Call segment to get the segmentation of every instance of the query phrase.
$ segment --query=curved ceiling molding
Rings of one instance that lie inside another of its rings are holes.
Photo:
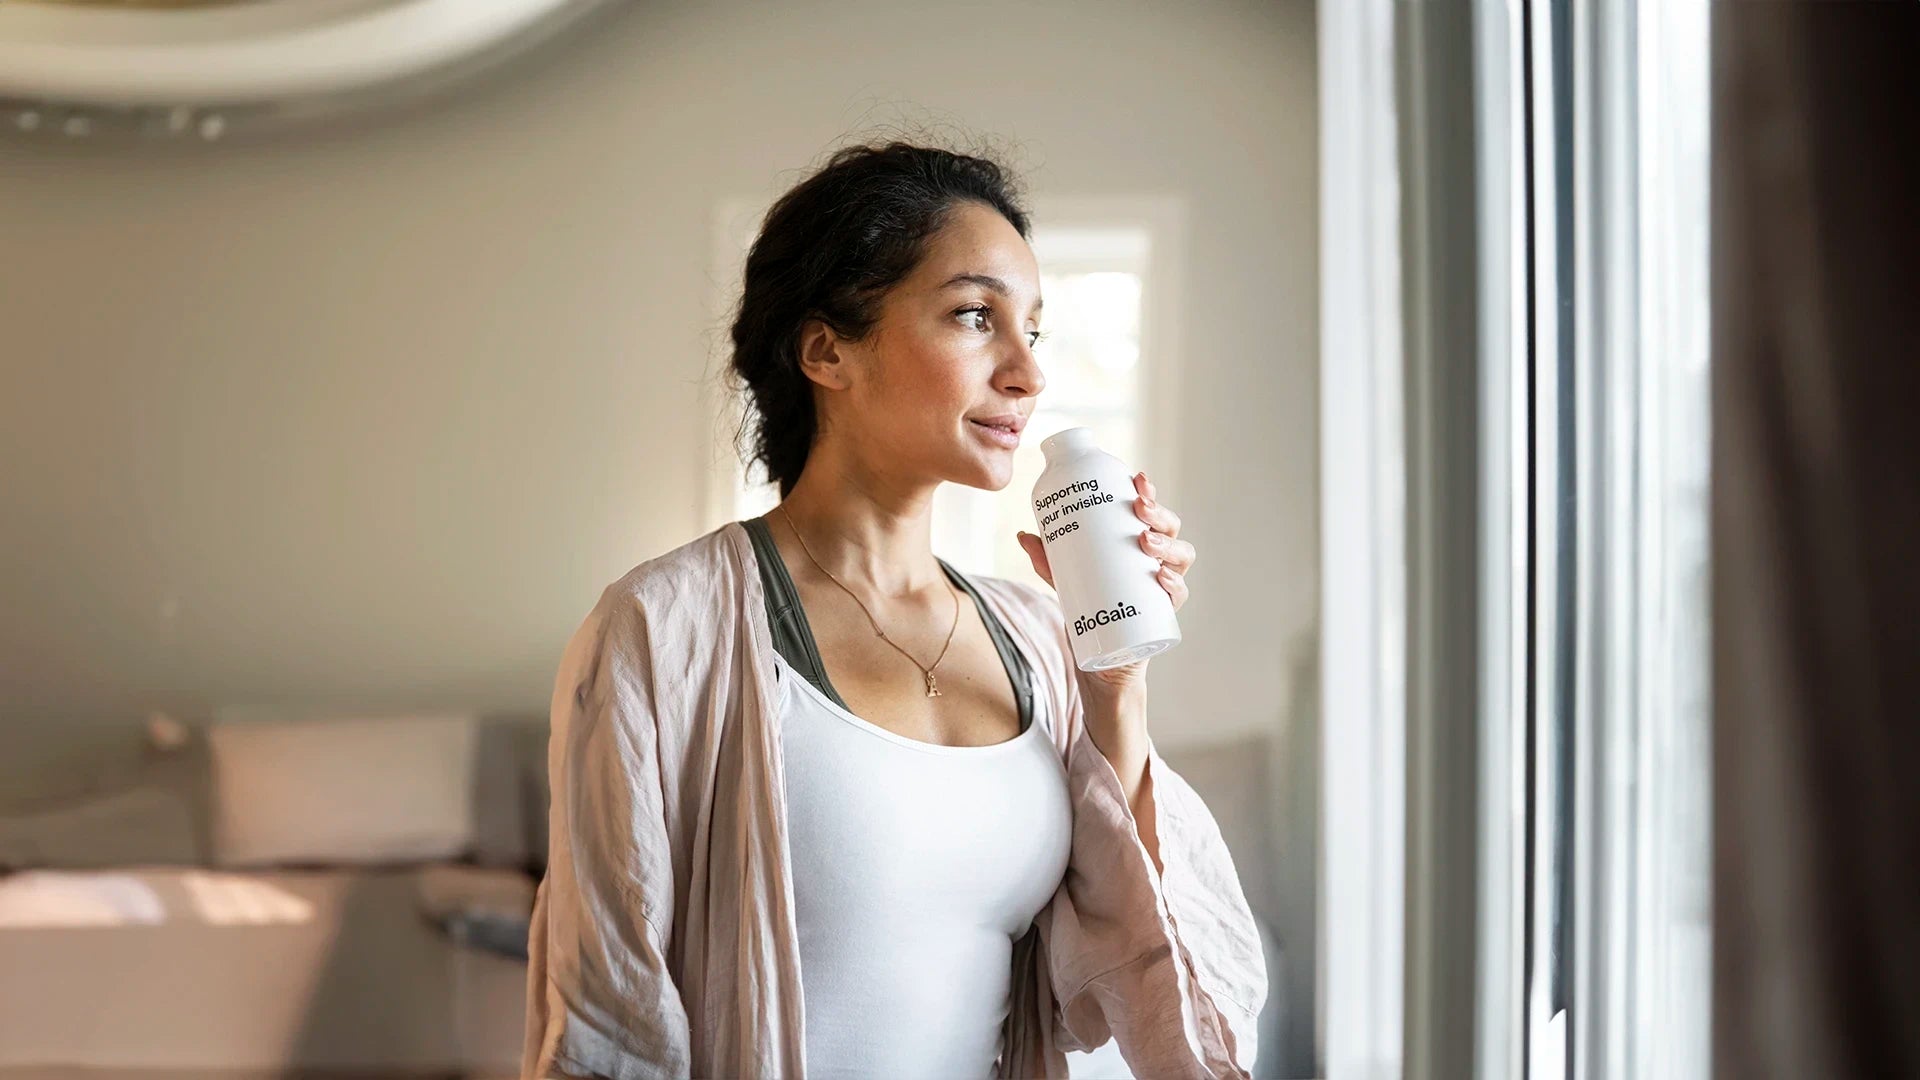
[[[601,0],[140,0],[104,3],[97,0],[30,0],[0,4],[0,104],[12,128],[84,136],[115,126],[168,134],[218,135],[237,118],[289,117],[375,96],[378,90],[434,76],[461,74],[533,42]]]

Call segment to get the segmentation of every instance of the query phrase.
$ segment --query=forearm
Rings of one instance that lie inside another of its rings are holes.
[[[1135,821],[1138,834],[1157,871],[1164,872],[1159,850],[1155,802],[1147,766],[1149,745],[1146,717],[1146,690],[1144,681],[1136,680],[1123,687],[1083,692],[1089,737],[1115,770]]]

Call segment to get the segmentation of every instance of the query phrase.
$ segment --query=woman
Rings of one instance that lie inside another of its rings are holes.
[[[1005,170],[982,158],[899,143],[845,149],[771,208],[747,262],[731,370],[753,403],[755,457],[779,483],[780,505],[642,564],[608,588],[569,644],[555,687],[549,760],[553,795],[549,870],[538,891],[531,939],[525,1076],[906,1077],[1066,1076],[1064,1052],[1115,1039],[1140,1077],[1244,1076],[1267,983],[1257,933],[1215,822],[1192,789],[1158,757],[1145,727],[1146,663],[1093,674],[1073,668],[1058,601],[1033,586],[960,573],[931,553],[930,506],[940,483],[1004,489],[1021,430],[1046,382],[1032,352],[1042,303],[1027,219]],[[1136,477],[1142,546],[1164,561],[1159,580],[1180,606],[1195,551],[1144,475]],[[1020,533],[1041,578],[1052,581],[1039,537]]]

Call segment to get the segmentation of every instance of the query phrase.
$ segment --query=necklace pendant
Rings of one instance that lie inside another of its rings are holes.
[[[934,697],[943,696],[941,692],[937,688],[934,674],[930,672],[926,673],[927,691],[927,697],[931,698]]]

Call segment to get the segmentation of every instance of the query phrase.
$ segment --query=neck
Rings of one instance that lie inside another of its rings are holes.
[[[943,587],[944,574],[931,550],[931,506],[936,484],[899,482],[833,451],[831,443],[824,441],[816,445],[798,481],[779,506],[800,533],[811,556],[843,582],[882,597],[910,597],[934,586]],[[784,523],[779,511],[768,516]]]

